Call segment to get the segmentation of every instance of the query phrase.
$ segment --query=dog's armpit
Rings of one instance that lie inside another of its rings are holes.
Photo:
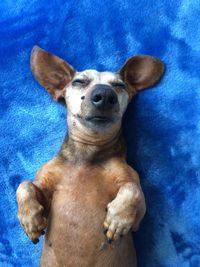
[[[108,239],[117,240],[121,236],[127,234],[131,228],[135,230],[139,227],[139,224],[144,215],[145,211],[145,206],[144,197],[142,192],[138,185],[130,182],[123,185],[120,189],[116,197],[113,201],[108,204],[107,209],[108,209],[106,218],[104,222],[104,226],[107,231],[106,235]]]

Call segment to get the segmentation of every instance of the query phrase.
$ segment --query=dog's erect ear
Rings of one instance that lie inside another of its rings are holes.
[[[75,71],[72,66],[67,63],[62,59],[45,51],[37,46],[35,46],[32,50],[31,54],[31,58],[30,62],[32,71],[35,77],[42,86],[46,88],[48,92],[52,95],[53,99],[57,101],[64,97],[64,89],[67,84],[71,81],[75,73]]]
[[[139,90],[145,89],[152,86],[157,82],[158,82],[162,75],[164,71],[164,64],[158,59],[154,57],[144,55],[140,55],[138,56],[132,57],[127,60],[119,72],[124,82],[127,84],[130,95],[131,96],[135,95]]]

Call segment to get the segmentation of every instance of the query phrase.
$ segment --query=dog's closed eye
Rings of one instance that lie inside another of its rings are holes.
[[[72,81],[72,86],[79,87],[87,86],[90,82],[90,80],[86,79],[76,79]]]
[[[116,88],[126,89],[124,88],[126,87],[125,83],[121,82],[112,82],[111,85]]]

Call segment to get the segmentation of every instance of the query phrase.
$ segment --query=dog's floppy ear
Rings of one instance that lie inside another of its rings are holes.
[[[152,86],[157,82],[158,82],[162,75],[164,71],[164,64],[158,59],[157,58],[145,55],[137,55],[139,56],[132,57],[127,60],[119,72],[124,82],[127,84],[130,96],[134,95],[139,91],[143,89],[145,89]]]
[[[64,89],[67,84],[71,81],[75,73],[75,71],[72,66],[67,63],[62,59],[45,51],[37,46],[34,46],[31,53],[31,58],[30,62],[32,71],[35,77],[42,86],[47,89],[48,92],[52,95],[53,99],[57,101],[64,97]]]

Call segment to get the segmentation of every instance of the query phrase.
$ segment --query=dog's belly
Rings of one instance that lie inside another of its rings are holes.
[[[106,240],[103,230],[103,224],[106,214],[106,206],[113,198],[111,193],[108,188],[104,184],[103,179],[97,179],[97,175],[92,177],[87,172],[87,177],[84,175],[76,177],[77,173],[74,173],[72,180],[68,179],[64,180],[58,187],[53,197],[49,218],[49,222],[45,239],[45,243],[41,259],[41,266],[50,267],[72,267],[117,266],[133,266],[133,248],[132,241],[130,236],[125,237],[121,240],[112,245],[105,246],[104,244]],[[127,265],[125,261],[127,261],[127,258],[132,261]],[[121,260],[123,264],[118,265]]]

